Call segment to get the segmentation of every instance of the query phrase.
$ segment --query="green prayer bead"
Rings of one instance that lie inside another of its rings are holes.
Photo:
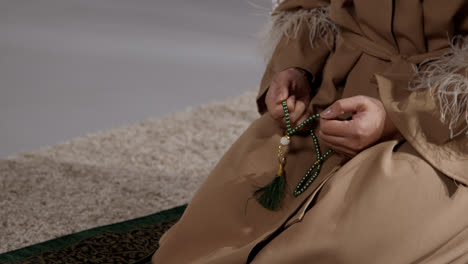
[[[307,171],[301,179],[293,192],[294,195],[297,196],[303,193],[314,181],[318,176],[321,169],[321,165],[332,152],[333,154],[333,150],[328,150],[325,154],[321,154],[319,143],[317,138],[315,134],[311,128],[310,133],[312,137],[316,150],[317,156],[316,160]],[[282,104],[285,116],[286,126],[286,135],[290,137],[292,136],[310,122],[316,119],[320,118],[320,114],[318,113],[308,117],[307,119],[292,129],[290,121],[290,116],[287,105],[286,101],[283,101]]]

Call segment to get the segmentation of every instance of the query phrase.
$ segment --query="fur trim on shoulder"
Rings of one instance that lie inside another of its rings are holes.
[[[452,39],[451,48],[445,55],[427,60],[422,63],[422,69],[417,72],[416,80],[411,83],[410,90],[429,89],[433,97],[438,99],[440,105],[441,121],[449,126],[451,138],[455,137],[466,131],[466,135],[468,135],[468,37],[457,36]]]
[[[329,8],[315,8],[313,9],[304,9],[281,11],[272,16],[264,31],[260,34],[261,42],[261,48],[264,54],[266,62],[270,59],[276,47],[284,35],[289,39],[297,39],[301,26],[305,23],[310,30],[309,39],[310,44],[313,48],[318,39],[326,39],[330,49],[332,49],[337,35],[339,34],[339,28],[330,20]],[[272,1],[277,4],[282,1]],[[330,37],[329,33],[332,33]]]

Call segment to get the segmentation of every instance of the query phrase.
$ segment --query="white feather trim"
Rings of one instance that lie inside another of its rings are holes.
[[[274,15],[272,17],[265,29],[260,35],[261,41],[261,48],[267,62],[271,57],[274,50],[284,35],[289,39],[297,39],[301,26],[305,23],[310,30],[309,39],[310,44],[313,48],[317,40],[326,38],[330,49],[332,49],[335,39],[339,32],[339,28],[330,20],[329,8],[316,8],[312,9],[303,9],[284,11],[280,11]],[[283,1],[272,0],[274,4],[278,4]]]
[[[281,3],[285,1],[286,0],[272,0],[273,10],[277,8]]]
[[[426,60],[422,64],[422,70],[418,70],[416,80],[411,82],[410,90],[426,89],[430,89],[432,96],[437,98],[439,102],[442,122],[448,124],[450,130],[451,138],[455,137],[466,131],[466,135],[468,135],[468,41],[468,37],[457,36],[453,38],[450,51],[442,56]]]

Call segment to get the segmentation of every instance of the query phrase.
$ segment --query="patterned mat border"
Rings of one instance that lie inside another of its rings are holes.
[[[82,240],[108,232],[120,233],[128,231],[137,227],[152,225],[156,223],[171,221],[179,218],[183,213],[187,205],[183,205],[178,207],[142,217],[114,224],[94,228],[65,236],[16,250],[0,254],[0,263],[12,263],[21,261],[45,251],[61,249],[72,245]]]

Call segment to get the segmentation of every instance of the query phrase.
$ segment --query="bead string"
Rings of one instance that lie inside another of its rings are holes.
[[[301,194],[310,186],[320,173],[322,165],[329,156],[334,152],[332,149],[328,150],[325,154],[321,155],[320,147],[316,135],[311,128],[310,133],[313,139],[317,155],[317,159],[308,170],[297,185],[293,193],[295,197],[299,196]],[[279,152],[278,156],[280,160],[280,165],[284,165],[285,158],[282,150],[284,146],[289,145],[291,136],[301,129],[307,124],[316,119],[320,118],[320,114],[315,114],[309,117],[304,121],[298,125],[294,128],[291,128],[289,113],[286,101],[283,101],[282,104],[285,116],[286,124],[286,135],[281,138],[281,144],[279,147]],[[313,176],[310,176],[312,173],[313,172]]]

